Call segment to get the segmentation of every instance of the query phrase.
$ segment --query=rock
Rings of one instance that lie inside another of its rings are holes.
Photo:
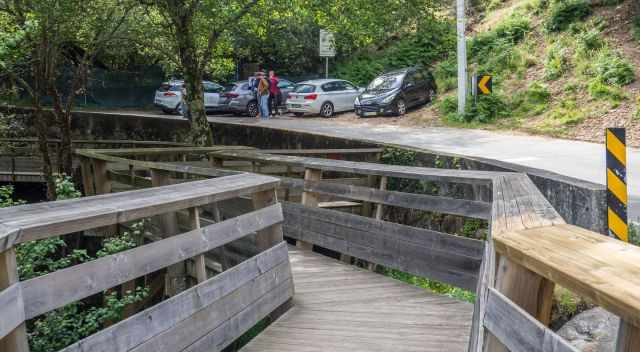
[[[599,307],[591,309],[577,315],[558,330],[557,334],[567,341],[577,349],[584,352],[614,352],[619,322],[618,317]]]

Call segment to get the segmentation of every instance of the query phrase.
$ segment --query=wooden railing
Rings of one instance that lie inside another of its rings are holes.
[[[2,150],[0,153],[0,181],[11,182],[43,182],[42,171],[42,160],[38,146],[38,142],[37,138],[0,138],[0,145],[2,145]],[[158,148],[185,147],[189,145],[183,143],[154,141],[116,140],[72,140],[72,148],[150,148],[154,147]],[[61,141],[57,139],[49,139],[47,143],[54,170],[54,173],[58,173],[57,166],[58,154],[61,147]],[[74,169],[79,164],[74,161]]]
[[[92,192],[99,193],[109,190],[111,182],[125,182],[137,187],[182,182],[196,178],[209,178],[242,173],[248,166],[254,171],[280,175],[279,193],[284,200],[284,235],[295,240],[300,248],[322,247],[341,253],[343,260],[351,262],[352,257],[476,291],[473,322],[468,351],[575,351],[572,347],[547,328],[550,318],[553,290],[556,283],[592,300],[622,318],[617,351],[633,351],[638,348],[639,301],[640,284],[635,277],[640,270],[637,248],[566,224],[526,175],[514,173],[435,169],[305,157],[303,153],[266,152],[252,148],[219,146],[208,149],[184,151],[171,157],[159,150],[132,156],[130,151],[79,150],[84,159],[84,169],[93,174]],[[489,234],[486,242],[385,221],[385,207],[398,207],[489,220]],[[427,195],[386,190],[393,178],[435,182],[445,187],[450,184],[462,185],[464,195],[455,198],[447,194]],[[345,200],[351,202],[348,212],[338,202]],[[149,175],[140,174],[141,169],[150,170]],[[207,161],[199,161],[203,154],[208,155]],[[226,211],[225,216],[234,216],[234,211]]]
[[[247,160],[264,164],[272,163],[305,168],[305,181],[284,178],[282,184],[303,189],[302,205],[285,203],[285,235],[299,239],[306,248],[313,244],[390,267],[476,291],[476,299],[469,351],[577,351],[547,327],[550,321],[554,285],[558,284],[573,291],[621,317],[617,351],[640,351],[640,280],[640,249],[587,230],[566,224],[525,174],[419,168],[274,155],[254,150],[225,150],[211,153],[220,160]],[[395,206],[490,220],[490,232],[485,247],[477,241],[378,220],[382,206]],[[445,183],[451,182],[472,185],[474,199],[453,199],[449,197],[410,194],[384,190],[389,178],[419,179]],[[319,194],[375,203],[377,211],[374,219],[317,208]],[[379,189],[322,182],[322,173],[337,172],[378,177]],[[491,206],[482,199],[482,187],[491,187]]]
[[[63,351],[93,351],[102,350],[125,351],[201,351],[224,348],[266,316],[287,302],[294,293],[286,245],[282,240],[282,211],[274,193],[279,181],[272,177],[253,174],[240,174],[215,179],[196,181],[148,189],[86,197],[78,199],[13,207],[0,210],[0,351],[28,351],[25,322],[53,310],[166,268],[165,289],[167,299],[67,347]],[[53,236],[122,224],[154,216],[160,224],[160,239],[141,246],[24,281],[18,281],[15,253],[15,245]],[[255,233],[255,246],[260,253],[214,277],[208,277],[204,254],[226,244]],[[212,203],[243,196],[251,197],[254,210],[201,227],[200,211]],[[176,212],[188,210],[190,230],[180,234]],[[188,262],[195,266],[194,285],[178,276]]]

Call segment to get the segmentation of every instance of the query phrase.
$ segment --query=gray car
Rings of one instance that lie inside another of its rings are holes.
[[[252,117],[257,116],[258,112],[258,105],[254,94],[249,85],[248,81],[239,81],[225,86],[223,91],[220,96],[219,104],[222,110],[236,114],[246,114]],[[282,95],[280,107],[281,109],[285,109],[285,102],[289,93],[294,89],[295,83],[285,79],[279,79],[279,85]]]

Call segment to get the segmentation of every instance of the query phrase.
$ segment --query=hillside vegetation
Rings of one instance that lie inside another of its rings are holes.
[[[446,95],[438,104],[438,114],[447,123],[476,126],[487,125],[496,128],[514,129],[543,134],[596,141],[602,140],[604,127],[626,126],[631,144],[639,145],[640,141],[640,113],[637,106],[640,101],[637,79],[640,47],[634,32],[637,23],[634,19],[631,2],[604,1],[599,3],[583,0],[516,0],[511,2],[497,5],[498,9],[489,12],[475,28],[475,35],[468,45],[470,66],[481,72],[494,74],[495,95],[479,98],[477,105],[471,104],[462,117],[454,113],[455,97]],[[439,65],[439,78],[444,92],[453,87],[450,66],[455,67],[455,62],[448,60]]]
[[[538,134],[602,142],[605,127],[627,127],[629,145],[640,145],[639,77],[640,49],[640,20],[632,0],[506,0],[492,0],[474,5],[467,35],[469,71],[493,74],[494,95],[480,97],[475,104],[471,98],[466,113],[459,116],[456,112],[456,83],[455,28],[450,18],[434,20],[432,25],[403,38],[384,50],[342,63],[337,70],[340,75],[359,82],[364,81],[382,67],[395,63],[415,62],[425,64],[436,62],[434,69],[438,81],[439,99],[432,106],[411,113],[398,123],[408,125],[450,125],[461,127],[515,130]]]

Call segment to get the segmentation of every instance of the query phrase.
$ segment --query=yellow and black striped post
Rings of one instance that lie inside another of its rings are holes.
[[[608,231],[610,236],[615,237],[623,241],[628,242],[627,208],[627,191],[626,168],[626,141],[624,128],[606,128],[606,135],[607,199],[607,209]]]

